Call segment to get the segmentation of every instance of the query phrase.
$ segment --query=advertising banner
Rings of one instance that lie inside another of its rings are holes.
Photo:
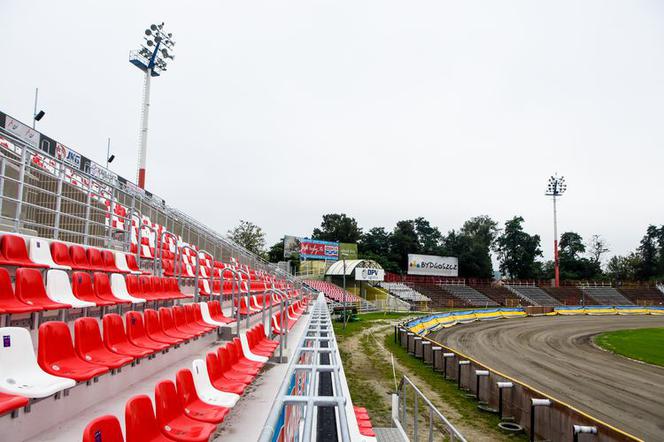
[[[347,260],[358,259],[358,248],[356,243],[339,243],[339,259],[345,259]]]
[[[4,128],[9,132],[29,145],[37,149],[39,145],[39,140],[40,134],[35,130],[15,119],[6,115],[5,116]]]
[[[441,276],[458,277],[458,258],[454,257],[444,257],[429,255],[408,254],[408,265],[407,274],[412,275]]]
[[[300,251],[300,238],[294,236],[286,235],[284,237],[284,258],[288,259],[291,258],[293,254],[299,255]]]
[[[339,254],[339,243],[326,241],[306,239],[305,237],[300,240],[300,257],[303,259],[313,259],[334,260],[338,260]]]
[[[355,273],[355,280],[360,281],[384,281],[385,272],[383,269],[371,268],[357,268],[356,266]]]

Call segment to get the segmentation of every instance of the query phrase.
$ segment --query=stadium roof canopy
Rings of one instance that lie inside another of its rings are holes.
[[[325,274],[327,276],[334,276],[339,275],[339,276],[344,274],[344,264],[345,266],[345,273],[347,276],[351,275],[356,268],[369,268],[382,269],[382,266],[373,260],[358,259],[356,260],[345,260],[345,265],[343,260],[340,260],[331,265],[328,269]]]

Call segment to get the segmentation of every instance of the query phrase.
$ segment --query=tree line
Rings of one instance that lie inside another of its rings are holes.
[[[456,256],[459,260],[459,273],[460,277],[489,279],[494,276],[492,253],[495,253],[499,271],[505,277],[515,279],[552,279],[554,275],[553,260],[542,260],[541,236],[524,231],[524,217],[516,216],[500,224],[487,215],[474,216],[467,220],[457,229],[450,230],[445,234],[423,217],[398,221],[393,228],[373,227],[366,230],[360,227],[356,219],[345,214],[323,214],[321,225],[313,229],[310,238],[315,239],[351,243],[358,243],[359,258],[376,260],[387,272],[402,274],[406,271],[408,254],[426,254],[444,256]],[[645,280],[664,279],[664,225],[659,227],[650,225],[636,250],[624,256],[612,256],[604,267],[603,259],[609,251],[607,243],[600,235],[593,235],[587,242],[577,232],[563,232],[559,239],[559,255],[560,275],[562,280]],[[241,225],[229,232],[229,236],[241,245],[273,262],[284,261],[283,238],[265,251],[264,234],[260,228],[247,221],[241,221]],[[292,260],[297,261],[299,256],[291,256]]]

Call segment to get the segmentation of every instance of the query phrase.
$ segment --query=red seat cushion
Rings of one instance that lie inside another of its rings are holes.
[[[98,323],[96,319],[88,317],[76,319],[74,324],[75,338],[75,348],[78,356],[87,361],[93,363],[111,368],[119,368],[133,361],[133,357],[114,353],[107,349],[103,343]]]
[[[31,305],[24,302],[16,297],[11,282],[9,273],[6,268],[0,267],[0,313],[26,313],[40,311],[44,309],[37,305]]]
[[[45,310],[69,309],[72,305],[60,303],[53,301],[47,296],[41,272],[37,269],[31,268],[17,268],[16,273],[15,295],[18,299],[23,302],[30,305],[40,307]]]
[[[4,393],[0,393],[0,415],[2,415],[17,409],[29,405],[29,399],[21,396]]]
[[[216,425],[208,423],[197,421],[186,416],[183,409],[183,405],[177,395],[176,388],[172,381],[162,381],[157,384],[155,388],[155,404],[157,421],[163,433],[176,440],[190,442],[206,442],[216,429]]]
[[[131,356],[137,358],[143,357],[153,353],[153,350],[143,348],[136,346],[129,341],[125,332],[124,325],[120,316],[116,314],[108,314],[103,317],[103,327],[104,343],[107,348],[113,352],[119,354]]]
[[[227,408],[208,404],[200,400],[196,391],[191,371],[187,369],[181,369],[176,376],[176,381],[177,391],[180,401],[184,407],[185,414],[189,417],[196,420],[217,424],[221,423],[230,410]]]
[[[168,438],[162,434],[155,416],[151,399],[145,395],[139,395],[131,398],[127,401],[125,409],[126,442],[172,442],[172,439]]]
[[[53,261],[57,264],[65,266],[72,267],[73,265],[70,255],[68,246],[61,242],[53,241],[50,245],[51,254]]]
[[[36,264],[29,259],[27,247],[25,241],[21,236],[9,234],[4,234],[0,240],[0,264],[4,265],[8,265],[26,267],[47,268],[48,266],[44,264]]]

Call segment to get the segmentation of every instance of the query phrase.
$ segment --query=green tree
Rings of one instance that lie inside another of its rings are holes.
[[[356,243],[360,238],[362,233],[362,229],[358,227],[357,221],[353,218],[349,217],[345,214],[327,214],[323,216],[320,228],[314,228],[312,236],[312,239],[350,243]]]
[[[540,276],[542,268],[541,264],[536,261],[537,257],[542,256],[542,252],[540,248],[540,239],[539,235],[531,235],[525,232],[522,225],[524,221],[523,217],[517,216],[505,222],[505,227],[502,233],[497,238],[495,247],[500,263],[500,269],[502,273],[507,275],[512,278],[525,279],[536,278]]]
[[[646,280],[653,278],[657,275],[658,259],[658,252],[657,245],[659,233],[659,229],[653,225],[649,225],[645,234],[640,243],[638,250],[641,260],[638,276],[639,279]]]
[[[265,234],[260,227],[249,221],[240,220],[240,224],[233,229],[228,231],[228,236],[235,242],[250,251],[258,255],[263,256],[265,252]]]
[[[398,264],[399,269],[403,270],[407,269],[408,254],[413,254],[420,253],[421,249],[420,248],[419,239],[414,220],[402,220],[397,223],[390,237],[390,260]]]
[[[276,263],[284,260],[284,240],[282,236],[282,239],[270,247],[267,253],[268,258],[269,262]]]
[[[633,252],[626,256],[613,256],[608,262],[606,270],[606,276],[615,281],[633,281],[638,279],[640,271],[642,267],[642,261],[641,256],[637,253]]]
[[[420,252],[424,254],[430,254],[435,255],[440,254],[442,235],[437,227],[431,225],[429,221],[422,217],[418,217],[413,221],[417,234]]]
[[[566,232],[561,235],[559,246],[559,256],[561,279],[566,280],[573,280],[594,279],[601,275],[601,268],[600,263],[595,261],[593,256],[589,259],[583,256],[586,252],[586,247],[581,236],[575,232]],[[595,253],[600,252],[596,249]]]

